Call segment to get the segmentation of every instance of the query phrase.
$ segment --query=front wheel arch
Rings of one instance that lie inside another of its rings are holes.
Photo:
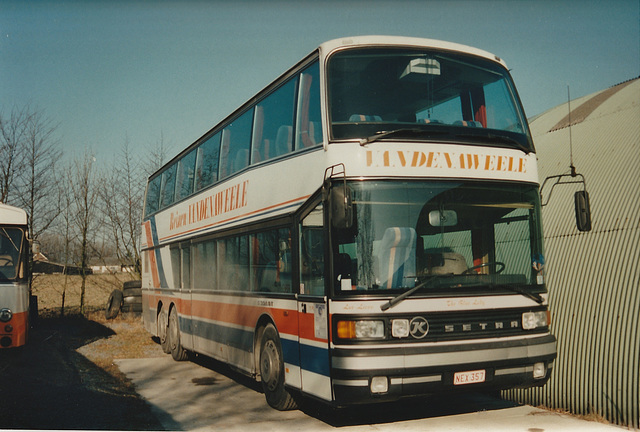
[[[280,338],[278,332],[273,324],[270,323],[265,326],[261,335],[259,369],[262,387],[268,404],[272,407],[280,411],[291,410],[297,408],[297,404],[290,392],[285,387],[285,382],[284,363]]]

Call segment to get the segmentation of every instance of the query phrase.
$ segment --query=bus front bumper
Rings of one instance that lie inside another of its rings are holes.
[[[456,343],[444,345],[440,344],[418,347],[407,346],[399,347],[364,347],[334,348],[332,358],[332,381],[335,403],[339,405],[394,400],[407,396],[415,396],[446,392],[484,390],[499,390],[531,387],[544,385],[549,379],[556,355],[556,338],[548,334],[539,337],[485,342]]]

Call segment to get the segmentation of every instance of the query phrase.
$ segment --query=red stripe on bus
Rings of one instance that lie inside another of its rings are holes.
[[[255,327],[260,317],[266,313],[273,319],[279,332],[291,335],[298,335],[298,320],[305,315],[310,315],[311,331],[313,336],[313,314],[299,314],[296,309],[286,309],[274,307],[247,305],[199,300],[192,301],[157,293],[149,294],[149,306],[157,305],[160,300],[164,305],[174,303],[180,315],[197,319],[204,319],[235,326],[253,328]],[[305,337],[309,340],[327,341],[311,337]]]
[[[235,304],[211,302],[207,301],[191,301],[191,315],[195,318],[200,318],[245,327],[255,327],[260,317],[266,312],[274,320],[279,332],[290,334],[297,334],[298,330],[297,326],[298,316],[297,310],[293,309],[284,309],[272,307]]]

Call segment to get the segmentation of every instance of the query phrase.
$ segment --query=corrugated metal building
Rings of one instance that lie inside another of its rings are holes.
[[[573,162],[578,172],[585,176],[592,209],[592,232],[579,232],[576,227],[573,206],[573,194],[581,185],[557,185],[549,202],[543,209],[548,284],[552,314],[552,330],[558,339],[558,355],[551,379],[544,388],[507,392],[508,397],[522,402],[567,410],[573,413],[601,415],[612,423],[640,428],[640,79],[634,79],[600,92],[571,101],[571,128],[569,128],[568,107],[566,103],[542,114],[530,121],[538,156],[540,181],[552,175],[569,173],[570,157],[570,133],[572,138]],[[545,186],[543,200],[550,193]]]

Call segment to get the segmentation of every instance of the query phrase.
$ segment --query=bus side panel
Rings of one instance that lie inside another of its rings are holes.
[[[158,336],[157,331],[156,316],[157,318],[157,303],[151,301],[152,292],[147,288],[142,287],[142,318],[144,327],[150,334],[154,336]]]
[[[259,298],[218,294],[194,294],[192,304],[192,334],[195,351],[228,363],[252,375],[257,373],[254,351],[255,333],[257,325],[262,317],[267,316],[275,325],[280,337],[286,370],[287,364],[296,369],[299,365],[297,339],[297,314],[295,300]]]
[[[328,401],[332,400],[329,357],[327,306],[323,299],[321,302],[299,302],[299,336],[300,362],[302,391]]]
[[[167,278],[165,274],[165,262],[170,264],[169,249],[164,247],[167,256],[163,257],[162,248],[157,247],[158,239],[155,221],[155,216],[142,224],[142,246],[150,248],[142,251],[141,255],[142,273],[142,306],[143,322],[146,330],[153,335],[158,336],[157,331],[158,326],[156,320],[159,312],[158,305],[161,300],[161,288],[168,288],[168,280],[173,280],[171,277]],[[165,301],[164,303],[168,308],[172,302]]]

